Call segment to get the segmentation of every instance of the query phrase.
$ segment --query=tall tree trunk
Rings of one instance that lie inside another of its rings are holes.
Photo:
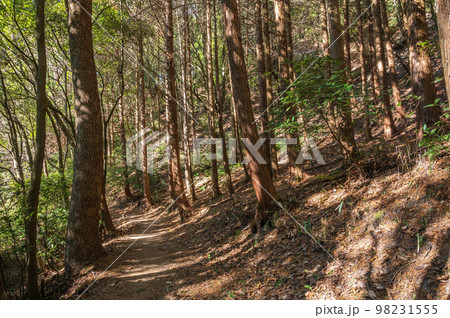
[[[192,73],[192,65],[191,60],[192,62],[191,55],[190,46],[188,46],[187,55],[188,53],[188,75],[189,91],[190,107],[191,105],[190,111],[192,116],[190,116],[191,118],[191,126],[192,138],[194,141],[197,137],[196,126],[195,113],[194,92],[194,86]],[[189,37],[189,41],[190,39],[190,31],[188,35]]]
[[[278,41],[278,58],[280,82],[279,87],[279,94],[284,93],[288,88],[291,81],[290,64],[288,50],[288,35],[286,26],[285,5],[285,0],[276,0],[275,5],[276,25]],[[301,175],[300,167],[295,164],[298,154],[292,145],[287,145],[287,151],[288,159],[291,173],[297,176]],[[287,120],[291,122],[297,117],[296,110],[293,104],[283,105],[286,109]],[[287,137],[291,139],[297,139],[298,137],[291,132],[287,132]]]
[[[344,0],[344,35],[345,45],[346,67],[347,67],[346,72],[347,80],[351,81],[351,46],[350,48],[351,43],[349,26],[350,24],[350,15],[349,0]]]
[[[287,45],[287,54],[288,58],[289,72],[290,84],[292,84],[295,79],[294,61],[293,46],[292,26],[291,13],[291,0],[284,0],[285,18],[286,23]]]
[[[117,231],[114,225],[110,212],[107,202],[106,193],[106,187],[108,158],[108,150],[110,142],[107,138],[108,126],[109,121],[104,121],[103,126],[103,141],[104,145],[103,154],[104,158],[103,163],[103,177],[102,188],[101,211],[101,219],[105,224],[106,228],[110,234],[114,236],[117,235]]]
[[[241,30],[236,0],[223,0],[223,4],[225,31],[229,56],[230,69],[232,81],[233,96],[239,118],[239,124],[241,129],[242,137],[249,140],[254,145],[259,139],[254,119],[250,96],[250,91],[247,77],[247,73],[241,36]],[[248,166],[252,180],[253,186],[257,199],[259,207],[262,211],[261,215],[262,219],[267,219],[266,211],[271,209],[274,205],[273,199],[276,198],[276,192],[270,174],[268,166],[263,164],[259,164],[252,152],[246,147],[246,153],[248,160]]]
[[[347,79],[347,83],[353,87],[352,68],[351,49],[350,26],[350,15],[349,0],[344,0],[344,29],[345,51],[346,60],[345,58],[346,67],[345,70]],[[357,104],[356,99],[354,96],[354,89],[352,89],[352,96],[350,97],[350,101],[351,109],[357,109]]]
[[[232,181],[231,172],[230,168],[228,155],[227,150],[226,136],[225,133],[223,121],[223,105],[219,105],[219,114],[218,112],[219,118],[219,135],[223,142],[222,147],[222,153],[226,182],[228,193],[231,196],[235,193]]]
[[[216,4],[216,0],[213,0],[214,28],[214,53],[215,67],[216,99],[218,106],[217,108],[219,117],[218,120],[219,130],[219,134],[222,141],[222,155],[226,181],[227,189],[230,196],[234,194],[234,190],[228,156],[227,149],[227,144],[224,127],[223,120],[224,96],[225,98],[226,81],[224,73],[225,73],[225,65],[223,66],[222,73],[222,82],[220,81],[219,70],[219,58],[218,31],[217,19]]]
[[[108,168],[108,161],[112,160],[113,139],[112,126],[108,124],[110,123],[115,110],[116,105],[109,111],[102,106],[102,110],[104,114],[103,129],[103,177],[102,188],[101,211],[101,219],[104,223],[108,232],[114,236],[118,233],[114,225],[110,212],[107,201],[106,191],[106,187]],[[121,99],[123,95],[123,91],[121,91],[119,99]],[[110,165],[114,164],[111,161]]]
[[[176,95],[176,82],[174,56],[173,13],[173,7],[172,0],[165,0],[166,22],[166,28],[165,32],[166,42],[166,46],[167,66],[166,64],[168,94],[167,98],[168,112],[168,129],[170,141],[169,142],[171,155],[169,164],[172,177],[173,187],[173,196],[179,211],[180,219],[181,222],[185,222],[190,216],[192,212],[192,209],[187,198],[184,187],[181,166],[179,143],[177,110]]]
[[[286,27],[287,39],[287,51],[289,70],[289,84],[292,85],[296,79],[294,64],[293,32],[292,26],[291,11],[291,0],[284,0],[285,4],[284,6],[285,12]],[[303,110],[301,106],[292,109],[292,115],[297,117],[297,124],[299,125],[299,129],[302,133],[305,141],[308,138],[306,128],[306,123],[303,114]],[[296,174],[301,176],[302,172],[300,166],[295,166]],[[289,138],[296,138],[298,143],[300,144],[299,134],[295,134]],[[297,115],[294,110],[298,110],[299,112]],[[296,150],[295,153],[297,159],[298,153]]]
[[[264,41],[264,53],[265,61],[266,83],[266,90],[267,98],[266,98],[268,107],[272,107],[274,102],[272,77],[273,78],[272,62],[270,30],[269,0],[262,0],[262,18]],[[270,153],[271,155],[271,170],[272,178],[274,178],[278,171],[278,164],[277,145],[271,145]],[[273,132],[269,130],[269,137],[273,139],[274,135]],[[271,108],[267,110],[269,118],[271,115]]]
[[[272,177],[270,147],[270,137],[268,131],[268,123],[269,121],[267,108],[268,108],[267,93],[266,66],[263,33],[263,26],[262,11],[261,0],[256,0],[255,14],[256,28],[256,46],[258,70],[259,105],[261,114],[260,135],[261,137],[266,139],[262,147],[264,158],[268,165]]]
[[[182,6],[182,24],[180,30],[180,24],[178,21],[178,32],[180,33],[179,42],[180,61],[181,77],[181,84],[180,93],[182,96],[182,100],[184,112],[180,116],[180,120],[182,124],[182,143],[184,158],[184,177],[187,195],[192,197],[190,184],[189,184],[191,169],[191,163],[189,141],[189,127],[188,110],[190,109],[189,104],[188,90],[187,73],[187,31],[186,31],[189,19],[187,11],[188,3],[184,0]]]
[[[349,85],[353,85],[352,70],[351,43],[350,32],[349,25],[350,27],[350,15],[349,0],[344,0],[344,31],[345,53],[345,59],[346,67],[345,69],[346,73],[347,81]],[[352,108],[356,108],[356,99],[351,95],[351,104]]]
[[[182,78],[184,83],[183,90],[183,98],[185,110],[183,118],[183,132],[184,136],[183,141],[185,156],[185,172],[186,186],[194,202],[196,200],[195,187],[193,178],[191,148],[189,129],[190,119],[188,115],[190,111],[192,117],[195,114],[190,110],[194,107],[191,104],[193,100],[192,98],[191,69],[191,62],[190,47],[191,43],[190,34],[190,22],[188,8],[188,1],[184,0],[183,13],[183,20],[184,24],[183,33],[183,46],[182,50],[183,68]]]
[[[213,59],[212,61],[212,43],[211,6],[210,0],[206,0],[206,31],[206,74],[207,72],[208,110],[210,115],[209,120],[209,126],[211,138],[216,138],[216,112],[214,88]],[[217,159],[213,158],[211,160],[211,172],[212,182],[213,196],[216,197],[220,195],[220,192],[218,178],[218,174]],[[212,143],[211,146],[211,153],[215,154],[217,149],[216,144]]]
[[[416,119],[418,127],[418,137],[422,139],[424,131],[424,125],[431,126],[439,120],[442,110],[438,105],[434,105],[437,96],[434,81],[433,71],[431,63],[431,58],[427,47],[422,47],[422,43],[428,43],[428,35],[425,6],[424,0],[411,0],[410,14],[408,20],[408,28],[410,47],[411,72],[413,93],[420,98],[417,102],[416,115]]]
[[[412,76],[413,69],[412,60],[414,54],[413,51],[414,50],[410,32],[409,28],[410,20],[412,13],[414,7],[412,3],[412,0],[401,0],[400,2],[402,3],[403,7],[404,14],[403,15],[404,23],[406,30],[407,45],[408,45],[409,54],[408,59],[409,57],[409,73],[410,77]],[[411,84],[412,82],[412,78],[411,78],[410,78]]]
[[[126,154],[126,143],[125,122],[124,111],[123,100],[122,96],[119,101],[119,114],[120,128],[121,150],[121,154],[123,174],[123,188],[126,198],[131,199],[132,195],[130,187],[129,174],[127,163]],[[123,89],[123,72],[120,73],[121,81],[121,89]]]
[[[345,102],[334,105],[336,112],[336,128],[338,131],[339,140],[343,154],[359,169],[361,174],[362,172],[359,165],[356,143],[354,137],[351,110],[349,103]],[[330,43],[334,43],[330,48],[330,56],[333,60],[335,71],[344,71],[346,66],[345,59],[344,42],[341,36],[342,32],[342,27],[340,17],[339,4],[339,0],[329,0],[328,5],[329,29]],[[341,80],[346,83],[345,74],[344,73]]]
[[[330,56],[328,24],[327,9],[327,4],[326,0],[321,0],[321,17],[322,39],[322,46],[323,54],[325,61],[325,75],[327,79],[330,79],[332,74],[331,66],[328,60]],[[336,129],[335,112],[334,103],[328,103],[328,107],[329,111],[328,119],[330,127],[334,130]]]
[[[391,110],[390,99],[388,91],[388,79],[386,70],[385,53],[384,38],[381,15],[380,6],[380,0],[372,0],[372,9],[374,20],[374,28],[376,52],[377,68],[378,74],[380,81],[380,100],[382,104],[383,112],[383,120],[384,134],[386,138],[390,138],[395,132],[396,134],[396,129]]]
[[[108,163],[110,167],[114,166],[113,149],[114,151],[114,125],[109,125],[107,126],[108,138],[108,146],[107,151],[108,149],[108,154],[107,159],[108,157],[107,165]]]
[[[138,69],[139,81],[138,79],[139,88],[138,86],[139,101],[141,113],[141,121],[140,125],[141,131],[145,130],[147,126],[147,117],[146,102],[145,83],[144,62],[143,35],[142,31],[141,29],[138,38]],[[148,156],[147,145],[143,140],[140,144],[141,148],[140,150],[142,154],[142,169],[143,185],[144,195],[148,204],[153,207],[154,201],[151,192],[150,186],[150,182],[148,170]],[[142,137],[145,139],[145,136]]]
[[[119,233],[118,232],[113,222],[111,214],[107,203],[106,194],[106,179],[105,177],[105,182],[103,186],[102,194],[101,207],[101,219],[104,223],[106,227],[106,228],[110,235],[115,236]]]
[[[171,140],[171,134],[170,136],[171,128],[171,127],[169,123],[171,116],[170,118],[169,108],[169,104],[170,103],[166,102],[165,112],[166,122],[166,129],[167,133],[166,138],[166,144],[168,145],[169,149],[169,163],[168,167],[169,185],[169,192],[172,199],[174,200],[176,199],[174,183],[174,174],[173,174],[171,162],[172,162]],[[167,78],[166,82],[167,90],[169,89],[169,83]],[[167,102],[170,97],[171,96],[167,96]]]
[[[135,112],[135,116],[134,121],[135,119],[134,127],[136,131],[136,133],[140,133],[141,121],[141,113],[139,92],[140,82],[140,76],[138,68],[140,66],[136,65],[136,81],[135,85],[136,89]],[[142,162],[142,151],[139,147],[140,145],[139,141],[135,143],[134,148],[136,152],[136,162]],[[136,177],[138,185],[139,184],[143,184],[142,174],[136,172]],[[139,60],[139,58],[137,55],[137,60]]]
[[[234,132],[234,138],[236,138],[237,142],[237,156],[238,160],[243,166],[245,176],[245,180],[248,181],[250,180],[250,176],[247,168],[247,164],[243,163],[244,161],[244,157],[242,148],[242,144],[241,135],[239,131],[239,118],[237,113],[236,104],[233,96],[234,96],[232,79],[231,68],[229,70],[230,77],[229,75],[230,85],[231,97],[232,117],[232,121]]]
[[[450,3],[446,0],[436,0],[436,8],[438,20],[439,31],[439,35],[441,50],[441,55],[443,63],[444,75],[446,84],[447,92],[447,97],[450,102]]]
[[[367,16],[368,16],[367,22],[369,51],[369,58],[368,60],[369,64],[369,68],[372,81],[371,80],[372,92],[372,107],[378,104],[379,97],[380,85],[379,77],[377,71],[376,64],[376,52],[374,32],[373,23],[373,14],[371,4],[371,0],[366,0],[366,6],[370,6],[368,10]]]
[[[384,37],[385,41],[388,64],[389,71],[389,75],[393,96],[394,101],[396,109],[396,113],[398,117],[401,121],[404,121],[406,116],[405,110],[402,104],[401,94],[398,81],[394,55],[391,38],[391,34],[389,29],[389,25],[385,0],[381,0],[380,5],[381,5],[380,9],[381,11],[382,21],[384,32]]]
[[[364,29],[363,25],[365,20],[364,17],[360,17],[358,21],[358,35],[359,55],[361,70],[361,83],[362,97],[364,113],[364,125],[365,135],[368,142],[373,139],[371,130],[370,115],[370,109],[368,105],[368,94],[367,79],[368,71],[366,65],[367,54],[366,53],[364,38]],[[361,16],[362,12],[361,5],[361,0],[356,0],[357,16]]]
[[[45,34],[45,0],[37,0],[36,28],[38,59],[38,66],[36,79],[37,89],[36,122],[36,138],[35,142],[36,146],[35,153],[33,157],[30,186],[28,194],[28,204],[25,221],[27,252],[27,291],[29,299],[40,299],[38,280],[37,253],[37,216],[43,164],[45,154],[46,132],[46,114],[47,108],[46,85],[46,76],[47,68]]]
[[[327,0],[321,0],[321,19],[322,39],[322,43],[323,57],[327,59],[330,55],[328,26],[327,7]],[[326,65],[326,72],[327,78],[331,77],[331,68],[328,62]]]
[[[76,117],[76,142],[73,167],[74,172],[68,222],[65,259],[66,274],[70,275],[76,266],[94,260],[103,250],[99,233],[100,204],[101,200],[103,169],[102,122],[101,111],[92,39],[92,0],[67,0],[69,36],[69,43],[72,71],[74,102]]]

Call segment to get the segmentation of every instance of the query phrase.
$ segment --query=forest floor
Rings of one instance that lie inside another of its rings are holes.
[[[242,169],[233,170],[233,176],[236,193],[232,198],[225,194],[212,200],[207,178],[199,179],[198,198],[194,205],[195,214],[186,224],[180,224],[176,209],[167,209],[170,203],[164,188],[156,189],[161,195],[156,209],[146,208],[143,198],[129,201],[117,195],[110,209],[122,235],[105,243],[106,255],[84,271],[59,298],[104,299],[407,299],[450,299],[450,203],[450,153],[445,149],[434,163],[423,157],[411,158],[408,151],[407,130],[388,143],[378,140],[367,144],[365,166],[370,178],[362,180],[355,174],[344,169],[341,161],[331,159],[338,152],[335,145],[321,145],[320,149],[329,164],[323,167],[307,167],[308,174],[301,181],[295,180],[284,167],[275,182],[280,202],[284,208],[276,212],[273,222],[275,226],[266,226],[257,234],[252,233],[249,224],[253,217],[256,201],[250,182],[246,181]]]

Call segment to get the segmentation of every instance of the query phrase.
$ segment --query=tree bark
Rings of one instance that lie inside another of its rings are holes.
[[[344,31],[345,29],[344,35],[345,43],[346,63],[347,81],[348,79],[351,83],[352,82],[351,75],[351,50],[350,45],[351,43],[349,25],[350,21],[350,17],[349,0],[344,0]]]
[[[285,0],[276,0],[275,3],[276,26],[278,42],[278,59],[280,83],[279,84],[279,94],[284,93],[288,88],[291,82],[290,62],[288,48],[288,36],[286,19]],[[292,145],[287,145],[287,151],[288,159],[291,173],[296,176],[300,176],[302,174],[299,166],[295,164],[298,154]],[[286,120],[293,122],[297,116],[295,107],[291,104],[284,105],[286,113]],[[297,135],[289,131],[286,136],[291,139],[298,139]]]
[[[121,156],[123,172],[123,187],[124,193],[126,198],[130,199],[132,196],[129,179],[129,174],[126,156],[126,141],[125,124],[124,111],[123,100],[123,96],[119,102],[120,127],[121,151]],[[121,86],[123,87],[123,82],[121,82]],[[123,73],[121,73],[122,79],[123,77]]]
[[[139,132],[141,125],[141,115],[140,100],[139,96],[140,78],[139,70],[136,70],[135,86],[136,90],[135,111],[135,119],[134,117],[135,123],[135,129]],[[134,146],[136,148],[134,148],[136,152],[136,162],[142,162],[142,150],[138,147],[140,146],[139,142],[136,142]],[[138,184],[143,184],[142,174],[136,171],[136,180]],[[138,54],[137,56],[137,60],[139,60]]]
[[[214,28],[214,53],[215,69],[216,97],[218,113],[218,121],[219,135],[222,141],[222,151],[223,165],[225,173],[226,184],[228,192],[230,196],[235,193],[233,185],[227,150],[227,142],[224,129],[223,118],[224,98],[225,94],[226,82],[224,72],[225,74],[225,66],[223,66],[222,73],[222,82],[220,81],[219,70],[218,33],[216,5],[216,0],[213,0]]]
[[[285,10],[286,29],[287,37],[287,51],[289,70],[289,74],[290,84],[292,84],[295,79],[294,61],[293,44],[292,28],[291,11],[291,0],[284,0],[285,4],[284,6]]]
[[[137,71],[139,77],[138,82],[139,88],[138,86],[139,101],[141,113],[141,121],[140,125],[141,131],[145,130],[147,126],[146,94],[145,91],[145,80],[144,65],[143,32],[141,29],[138,38],[138,73]],[[151,206],[155,205],[151,192],[150,182],[148,168],[148,157],[147,144],[143,141],[139,144],[141,145],[142,159],[142,170],[143,184],[144,196],[148,204]],[[145,137],[143,135],[143,140]]]
[[[228,50],[233,92],[233,96],[239,118],[239,124],[241,129],[242,137],[247,139],[254,145],[259,139],[254,119],[250,96],[250,91],[248,81],[241,36],[241,30],[236,0],[223,0],[223,5],[225,32]],[[267,218],[265,211],[270,210],[274,205],[273,199],[276,198],[276,192],[270,174],[268,166],[263,164],[259,164],[253,154],[245,147],[248,160],[248,166],[252,180],[253,186],[262,215],[263,220]]]
[[[360,170],[356,144],[354,137],[351,110],[349,103],[345,101],[334,105],[336,112],[336,128],[338,131],[339,141],[344,155]],[[339,7],[339,0],[329,0],[328,5],[329,29],[330,43],[334,43],[330,48],[330,56],[333,60],[335,71],[344,72],[341,81],[346,82],[345,73],[345,69],[346,65],[345,60],[344,43],[341,36],[342,30]]]
[[[256,37],[256,46],[258,70],[259,105],[261,116],[260,133],[261,137],[266,139],[262,146],[264,158],[268,164],[271,176],[273,177],[271,166],[270,143],[270,137],[268,131],[269,130],[268,125],[269,120],[268,115],[267,86],[265,53],[263,35],[263,26],[262,11],[261,0],[256,0],[255,5]]]
[[[327,79],[331,79],[332,71],[331,66],[328,60],[330,56],[328,24],[327,9],[327,4],[326,0],[321,0],[321,17],[322,39],[322,44],[323,56],[325,60],[325,75]],[[334,130],[336,129],[335,112],[334,103],[328,103],[329,114],[328,115],[328,119],[330,127]]]
[[[112,157],[111,149],[114,147],[112,143],[113,137],[111,132],[112,128],[109,124],[111,120],[113,113],[115,109],[111,109],[109,113],[103,106],[102,109],[107,118],[104,119],[103,124],[103,177],[102,188],[101,211],[101,219],[104,223],[108,232],[113,236],[116,236],[118,232],[115,227],[110,212],[107,201],[106,192],[106,185],[108,169],[108,162]]]
[[[209,126],[211,138],[216,139],[216,116],[214,88],[213,59],[212,61],[212,40],[211,9],[211,5],[210,0],[205,0],[206,2],[206,48],[206,62],[207,84],[208,110],[210,115],[209,120]],[[215,197],[219,196],[220,192],[218,178],[218,174],[217,159],[213,158],[211,161],[211,172],[213,195]],[[214,154],[217,152],[216,144],[212,143],[211,146],[211,153]]]
[[[377,72],[376,63],[376,52],[374,32],[373,23],[373,16],[372,7],[369,7],[368,12],[368,17],[367,21],[369,52],[369,58],[368,60],[369,64],[369,68],[372,81],[371,80],[372,92],[372,107],[378,104],[379,96],[380,84],[379,77]],[[371,0],[366,0],[366,4],[367,6],[371,5]]]
[[[448,100],[450,100],[450,3],[446,0],[436,0],[436,7],[438,22],[440,43],[441,49],[441,58],[442,56],[444,75],[446,84],[447,96]]]
[[[248,181],[250,180],[250,176],[247,168],[247,164],[244,163],[244,157],[242,147],[242,141],[240,137],[239,126],[239,118],[237,113],[236,106],[233,96],[234,96],[231,69],[229,69],[229,75],[231,96],[232,118],[232,122],[234,134],[234,138],[236,138],[237,142],[237,157],[238,161],[242,164],[244,171],[245,176],[245,180]]]
[[[192,214],[192,209],[187,198],[184,187],[181,166],[179,143],[178,128],[177,106],[176,101],[176,89],[174,56],[173,21],[173,7],[172,0],[165,0],[166,22],[166,30],[165,34],[166,40],[166,52],[167,62],[166,66],[168,95],[167,97],[168,113],[168,129],[170,141],[169,142],[171,155],[169,164],[172,177],[173,187],[173,196],[179,211],[180,220],[183,224]]]
[[[101,111],[92,39],[92,0],[67,0],[69,36],[69,43],[73,82],[74,104],[76,116],[76,142],[73,167],[74,172],[68,222],[65,259],[66,275],[70,275],[77,265],[81,265],[96,258],[103,250],[99,233],[100,204],[101,200],[103,169],[102,122]]]
[[[346,67],[345,70],[347,79],[347,83],[353,87],[352,68],[351,49],[350,26],[350,15],[349,0],[344,0],[344,29],[345,51],[346,60],[345,58]],[[354,95],[354,87],[352,90],[352,96],[350,96],[350,101],[351,109],[357,109],[357,103],[356,99]]]
[[[391,38],[391,34],[389,29],[389,25],[385,0],[381,0],[380,5],[384,35],[388,63],[389,75],[397,116],[403,123],[405,120],[406,114],[403,106],[402,101],[397,74],[394,55]]]
[[[396,129],[391,110],[390,99],[388,91],[388,81],[386,69],[385,54],[384,36],[383,32],[381,15],[380,6],[380,0],[372,0],[372,9],[374,20],[374,28],[376,52],[376,62],[377,70],[380,82],[380,90],[379,94],[382,105],[383,111],[383,120],[384,134],[386,138],[390,138],[394,134],[396,133]]]
[[[115,236],[119,233],[118,232],[113,222],[111,214],[107,203],[106,196],[106,182],[103,186],[102,198],[101,205],[101,219],[104,223],[106,227],[106,228],[110,235]]]
[[[364,114],[364,127],[366,139],[368,141],[372,140],[373,138],[371,130],[370,113],[370,109],[368,105],[368,78],[367,80],[368,71],[366,65],[366,61],[367,57],[364,39],[364,29],[363,25],[365,20],[363,16],[358,21],[358,35],[359,55],[361,70],[361,82],[362,98]],[[361,0],[356,0],[357,16],[361,16],[362,12],[361,5]]]
[[[36,28],[38,59],[38,64],[36,80],[37,90],[36,121],[36,128],[35,153],[33,157],[30,186],[28,194],[28,204],[25,221],[27,253],[27,291],[29,299],[41,299],[39,288],[38,279],[37,252],[37,217],[43,165],[45,153],[46,133],[46,113],[47,109],[46,80],[47,65],[46,56],[45,29],[45,0],[37,0]]]
[[[426,18],[425,4],[424,0],[411,0],[410,5],[410,14],[408,20],[408,35],[410,43],[410,62],[413,93],[420,98],[417,102],[416,114],[416,118],[418,129],[418,137],[422,139],[424,132],[424,125],[431,126],[439,120],[442,110],[438,105],[434,105],[437,96],[434,81],[433,71],[431,63],[431,58],[426,45],[423,48],[422,45],[428,43],[428,34]]]
[[[322,46],[323,54],[324,58],[328,58],[330,56],[329,47],[329,38],[328,27],[327,6],[327,1],[325,0],[321,0],[321,18],[322,40]],[[327,62],[327,64],[326,71],[328,79],[331,75],[331,71],[330,66]]]
[[[126,156],[126,137],[125,126],[124,107],[123,103],[124,97],[125,84],[124,73],[124,50],[125,42],[124,40],[125,36],[123,30],[123,26],[124,22],[121,20],[121,45],[119,53],[120,63],[118,69],[118,75],[120,82],[120,98],[118,102],[119,104],[119,128],[121,144],[121,157],[123,172],[123,188],[125,196],[128,199],[132,198],[132,195],[130,187],[129,174]],[[120,0],[120,18],[123,19],[123,5],[122,0]]]
[[[229,164],[229,160],[227,150],[226,136],[225,133],[223,121],[223,105],[219,105],[218,111],[219,119],[218,117],[219,135],[223,142],[222,147],[222,154],[225,174],[227,189],[229,195],[231,196],[235,193],[232,180],[230,167]]]
[[[172,199],[175,200],[176,198],[174,184],[174,175],[172,171],[172,166],[171,164],[172,160],[171,141],[171,127],[169,123],[170,121],[169,105],[168,100],[167,100],[165,110],[166,124],[166,129],[167,133],[166,138],[166,144],[168,145],[169,149],[169,157],[170,155],[168,168],[169,184],[169,192]],[[167,91],[169,91],[169,83],[168,79],[166,79],[166,83]],[[171,97],[167,95],[167,99]]]
[[[188,10],[188,1],[184,0],[183,13],[183,18],[184,26],[183,30],[182,61],[183,99],[185,110],[183,118],[183,142],[185,157],[185,174],[186,186],[193,201],[197,199],[196,197],[195,188],[193,177],[192,166],[191,145],[190,140],[189,127],[190,119],[188,114],[192,108],[192,91],[190,79],[191,67],[191,62],[190,47],[191,43],[190,34],[190,22]],[[194,112],[191,112],[191,116],[193,116]]]
[[[272,79],[273,77],[272,62],[270,28],[269,1],[270,0],[262,0],[262,21],[263,25],[264,45],[265,68],[266,74],[266,84],[267,104],[269,108],[268,110],[269,122],[271,115],[271,107],[273,107],[274,100],[273,91],[273,84]],[[271,170],[272,178],[274,178],[278,171],[278,163],[277,146],[272,144],[270,151],[271,157]],[[274,135],[273,132],[269,130],[269,137],[273,139]]]
[[[109,149],[112,148],[112,137],[107,139],[109,123],[108,119],[103,122],[103,141],[104,145],[103,152],[104,159],[103,160],[103,178],[102,187],[101,210],[101,219],[104,223],[108,232],[113,236],[116,236],[118,232],[115,227],[112,219],[108,205],[106,195],[106,187],[108,159],[111,158],[111,154],[108,155]]]

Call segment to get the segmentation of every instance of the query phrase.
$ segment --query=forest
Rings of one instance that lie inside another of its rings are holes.
[[[446,0],[196,0],[0,0],[0,299],[252,299],[450,300],[450,2]]]

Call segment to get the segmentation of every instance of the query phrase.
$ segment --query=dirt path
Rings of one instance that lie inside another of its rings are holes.
[[[167,211],[170,204],[165,195],[156,209],[146,209],[143,200],[132,203],[119,199],[111,209],[116,224],[120,224],[120,229],[124,234],[105,245],[107,253],[91,270],[76,291],[70,298],[80,295],[98,277],[100,278],[83,294],[82,299],[194,299],[225,298],[227,293],[220,292],[224,285],[240,272],[229,265],[235,261],[227,255],[238,251],[226,244],[221,244],[231,235],[225,228],[229,219],[222,216],[223,208],[233,202],[230,197],[223,196],[211,201],[209,191],[198,194],[199,199],[194,206],[196,213],[187,223],[180,225],[177,210]],[[233,215],[231,231],[235,231],[236,219]],[[105,273],[99,276],[112,262],[116,262]],[[225,254],[221,262],[218,255],[222,253]],[[237,181],[236,186],[245,184]],[[220,228],[223,232],[218,234]]]
[[[166,211],[170,203],[165,200],[159,203],[155,210],[146,210],[142,201],[131,203],[118,199],[115,206],[110,207],[116,222],[124,234],[105,245],[107,254],[78,281],[78,285],[69,298],[75,298],[83,292],[82,299],[265,299],[277,299],[278,295],[287,299],[282,289],[305,285],[305,269],[314,266],[304,261],[299,249],[306,250],[311,244],[305,237],[302,241],[302,247],[296,246],[293,252],[285,253],[293,247],[284,246],[274,229],[266,230],[258,236],[252,234],[248,225],[256,203],[251,187],[243,180],[243,176],[235,176],[237,193],[233,198],[224,195],[211,201],[210,191],[198,193],[200,197],[194,207],[196,213],[187,223],[180,225],[177,211]],[[295,276],[285,266],[297,266],[303,273]],[[290,298],[301,299],[305,297],[305,287],[301,291],[297,291]],[[317,251],[316,260],[326,259],[327,255]],[[285,258],[294,253],[298,256],[289,262]],[[84,291],[98,277],[100,277],[85,293]],[[115,262],[107,272],[101,273]],[[121,255],[131,244],[133,244],[125,253]],[[280,274],[279,278],[271,277]]]
[[[182,268],[191,265],[193,259],[180,251],[181,244],[178,237],[181,233],[181,227],[178,223],[178,217],[176,212],[166,212],[162,207],[145,213],[137,212],[126,217],[128,225],[132,226],[128,233],[114,241],[107,248],[113,252],[103,260],[103,266],[98,266],[106,268],[108,263],[112,263],[126,248],[133,244],[101,278],[84,294],[83,298],[88,299],[159,299],[164,298],[170,289],[171,284],[175,279],[179,280],[183,273]]]

